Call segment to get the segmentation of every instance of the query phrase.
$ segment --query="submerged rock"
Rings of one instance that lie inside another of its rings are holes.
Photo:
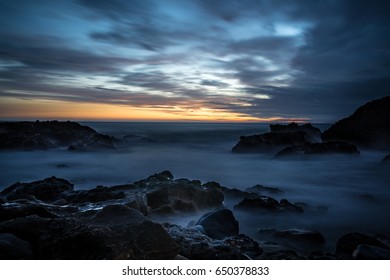
[[[322,134],[323,141],[346,141],[359,146],[363,146],[373,148],[386,149],[390,148],[390,96],[385,97],[369,102],[357,109],[352,115],[337,122]]]
[[[319,155],[336,154],[340,154],[357,155],[361,153],[358,150],[354,145],[344,142],[326,142],[324,143],[307,143],[302,145],[298,145],[287,147],[282,150],[276,154],[276,158],[279,158],[288,156],[311,155]]]
[[[267,196],[261,196],[255,197],[245,198],[233,207],[236,209],[241,210],[250,210],[248,211],[257,210],[264,210],[278,212],[288,212],[303,213],[304,211],[302,207],[295,205],[291,203],[287,200],[283,199],[278,202],[277,200]]]
[[[385,163],[390,163],[390,154],[388,155],[387,155],[383,158],[382,162]]]

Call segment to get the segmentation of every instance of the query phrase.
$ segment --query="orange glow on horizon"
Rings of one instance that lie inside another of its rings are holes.
[[[262,118],[258,118],[247,115],[231,112],[207,108],[201,108],[194,110],[190,110],[178,107],[168,108],[134,107],[121,105],[90,103],[80,103],[50,100],[28,100],[12,98],[0,98],[0,119],[15,119],[19,120],[26,119],[33,119],[46,120],[50,119],[67,120],[126,121],[193,121],[216,122],[288,122],[292,121],[299,122],[309,121],[306,119],[287,119],[278,117]]]

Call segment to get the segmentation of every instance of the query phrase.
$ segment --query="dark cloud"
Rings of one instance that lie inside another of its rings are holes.
[[[79,102],[92,102],[162,108],[178,106],[185,108],[205,108],[228,111],[257,117],[310,118],[320,121],[333,121],[352,112],[354,108],[370,100],[389,94],[390,80],[390,1],[332,0],[325,1],[239,0],[214,1],[194,0],[138,0],[131,1],[121,0],[27,1],[0,1],[0,97],[31,98],[43,98]]]

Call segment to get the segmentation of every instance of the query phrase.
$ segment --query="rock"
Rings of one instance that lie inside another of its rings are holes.
[[[324,143],[308,143],[301,145],[290,146],[285,148],[276,154],[275,158],[280,158],[288,156],[307,155],[313,155],[336,154],[340,154],[357,155],[361,153],[358,150],[354,145],[344,142],[328,142]]]
[[[137,185],[145,188],[148,204],[152,212],[162,214],[170,214],[186,212],[193,212],[200,209],[217,208],[221,207],[224,199],[223,193],[215,187],[202,186],[199,182],[195,181],[173,180],[173,177],[171,173],[160,174],[154,175],[145,180],[135,183]]]
[[[382,162],[385,163],[390,163],[390,154],[388,155],[387,155],[383,158]]]
[[[43,180],[31,182],[32,183],[16,183],[7,188],[3,190],[0,194],[7,197],[8,200],[13,200],[23,198],[27,195],[30,195],[42,201],[51,202],[62,198],[65,193],[74,190],[73,184],[64,179],[57,178],[53,176],[54,177],[47,178]]]
[[[369,102],[357,109],[352,115],[337,122],[322,134],[323,141],[346,141],[361,146],[380,149],[386,149],[390,148],[390,96],[385,97]]]
[[[227,237],[234,236],[239,234],[239,223],[235,218],[231,210],[224,208],[225,209],[220,209],[206,214],[202,216],[196,224],[202,226],[204,230],[206,235],[214,239],[222,239]]]
[[[255,153],[272,152],[283,147],[304,143],[306,142],[305,136],[305,132],[288,132],[284,133],[266,133],[258,135],[245,136],[241,136],[239,142],[233,147],[232,152],[239,153]]]
[[[204,184],[203,183],[203,187],[212,189],[213,188],[222,192],[225,198],[239,198],[250,197],[254,196],[254,194],[250,192],[246,191],[243,191],[236,188],[230,188],[223,186],[216,182],[208,182]]]
[[[114,250],[116,259],[172,259],[179,253],[179,249],[175,243],[170,237],[161,225],[153,222],[134,209],[121,205],[109,205],[98,211],[92,219],[86,220],[89,224],[108,227],[110,230],[110,242],[115,243]]]
[[[66,199],[71,203],[80,203],[89,202],[93,203],[111,200],[113,200],[125,198],[125,196],[124,192],[112,190],[111,188],[105,187],[98,187],[93,189],[87,190],[83,190],[76,192],[74,192],[66,196]]]
[[[111,136],[101,134],[89,127],[81,125],[79,123],[67,121],[67,122],[52,121],[38,122],[40,121],[32,122],[23,121],[25,122],[4,122],[0,123],[0,149],[33,150],[37,150],[57,148],[70,147],[75,150],[108,149],[114,149]]]
[[[186,258],[192,260],[234,260],[255,258],[263,253],[257,242],[244,235],[239,235],[221,240],[215,240],[192,228],[186,228],[176,225],[167,225],[166,229],[168,233],[180,247],[180,254]]]
[[[286,125],[276,124],[270,124],[270,128],[271,132],[278,132],[276,133],[284,132],[282,133],[291,132],[297,132],[302,131],[305,133],[305,137],[307,141],[313,143],[317,142],[321,142],[321,130],[315,127],[310,123],[299,125],[298,124],[294,122]]]
[[[278,238],[286,238],[294,241],[298,241],[307,243],[316,243],[323,244],[325,241],[325,239],[321,233],[317,231],[312,231],[297,229],[291,229],[289,230],[284,230],[275,232],[273,235]]]
[[[14,235],[10,233],[3,233],[1,234],[0,235],[0,259],[3,260],[8,260],[29,259],[33,259],[34,257],[31,245],[27,242],[18,238]]]
[[[279,202],[271,197],[265,196],[258,197],[245,198],[237,204],[234,208],[240,210],[264,210],[278,212],[290,212],[303,213],[304,211],[302,207],[295,205],[291,203],[287,200],[283,199]]]
[[[371,236],[355,232],[353,233],[348,233],[343,236],[337,241],[336,248],[336,254],[339,255],[345,255],[349,257],[352,257],[353,252],[356,250],[359,245],[370,245],[379,247],[385,249],[389,249],[387,246],[377,239]]]
[[[359,245],[356,249],[352,254],[353,259],[364,260],[390,260],[390,250],[375,246],[367,245]]]
[[[283,194],[284,192],[278,188],[268,187],[261,185],[257,184],[259,185],[256,185],[246,189],[246,192],[259,194],[260,195],[265,195],[266,193],[271,194]]]
[[[136,210],[120,205],[109,205],[98,211],[90,211],[82,214],[58,218],[44,218],[33,216],[6,221],[0,224],[0,233],[10,233],[29,242],[33,247],[36,258],[41,259],[172,259],[179,253],[179,249],[161,225],[153,222]]]
[[[277,251],[269,252],[263,254],[257,258],[255,259],[262,260],[302,260],[306,259],[302,256],[298,255],[295,251],[291,250],[281,250]]]
[[[44,207],[40,205],[35,204],[31,204],[23,205],[17,204],[14,206],[9,206],[5,207],[1,205],[0,206],[0,221],[4,221],[14,219],[31,215],[36,215],[40,217],[47,218],[52,218],[57,217],[56,215],[48,210]]]
[[[241,136],[239,141],[232,150],[233,152],[242,153],[273,152],[288,146],[299,145],[306,143],[319,142],[321,135],[321,131],[310,124],[301,125],[301,126],[295,123],[291,123],[287,125],[279,125],[281,124],[270,125],[271,132],[257,135],[245,136]]]

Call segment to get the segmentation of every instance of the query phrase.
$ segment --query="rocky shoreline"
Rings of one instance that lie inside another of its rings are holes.
[[[288,230],[275,230],[268,233],[274,237],[285,239],[299,246],[304,246],[314,249],[305,255],[292,249],[269,240],[254,240],[240,231],[240,225],[234,215],[235,211],[254,211],[260,214],[264,212],[280,215],[284,213],[293,213],[305,215],[302,207],[285,199],[278,200],[258,193],[263,189],[258,186],[245,191],[233,190],[214,182],[202,183],[197,180],[175,179],[170,171],[163,171],[140,181],[129,184],[106,187],[101,186],[88,190],[75,190],[74,185],[64,179],[53,177],[29,183],[16,183],[3,190],[0,194],[0,259],[7,259],[390,259],[389,238],[382,236],[373,237],[362,233],[346,233],[338,241],[333,252],[317,250],[317,245],[325,242],[325,238],[320,232],[294,229]],[[155,217],[180,215],[184,213],[198,215],[198,219],[185,226],[160,222]],[[239,201],[233,209],[224,208],[225,196],[235,197]]]
[[[289,215],[293,217],[306,217],[307,204],[289,201],[281,189],[258,185],[242,190],[223,186],[216,182],[203,182],[183,178],[175,179],[171,171],[162,171],[134,183],[111,186],[99,186],[86,190],[77,190],[72,183],[62,178],[52,177],[28,183],[17,182],[0,192],[0,259],[390,259],[390,238],[382,234],[373,236],[358,232],[344,232],[332,246],[331,250],[322,248],[327,241],[323,233],[309,229],[266,228],[268,225],[253,225],[262,227],[256,237],[245,235],[236,216],[240,213],[249,213],[253,215]],[[388,153],[390,113],[388,109],[390,96],[363,105],[351,116],[337,123],[324,132],[310,124],[270,125],[270,132],[242,137],[232,151],[236,153],[266,153],[274,155],[273,159],[281,159],[333,154],[358,155],[361,148],[386,149],[382,162],[385,166],[390,162]],[[34,150],[63,149],[71,151],[114,150],[130,137],[119,139],[101,134],[90,128],[74,122],[30,122],[0,123],[0,150]],[[186,225],[163,221],[167,217],[173,221],[183,215],[190,215],[194,219]],[[373,197],[362,195],[361,199],[373,201]],[[364,127],[355,133],[357,127]],[[232,205],[225,202],[234,201]]]

